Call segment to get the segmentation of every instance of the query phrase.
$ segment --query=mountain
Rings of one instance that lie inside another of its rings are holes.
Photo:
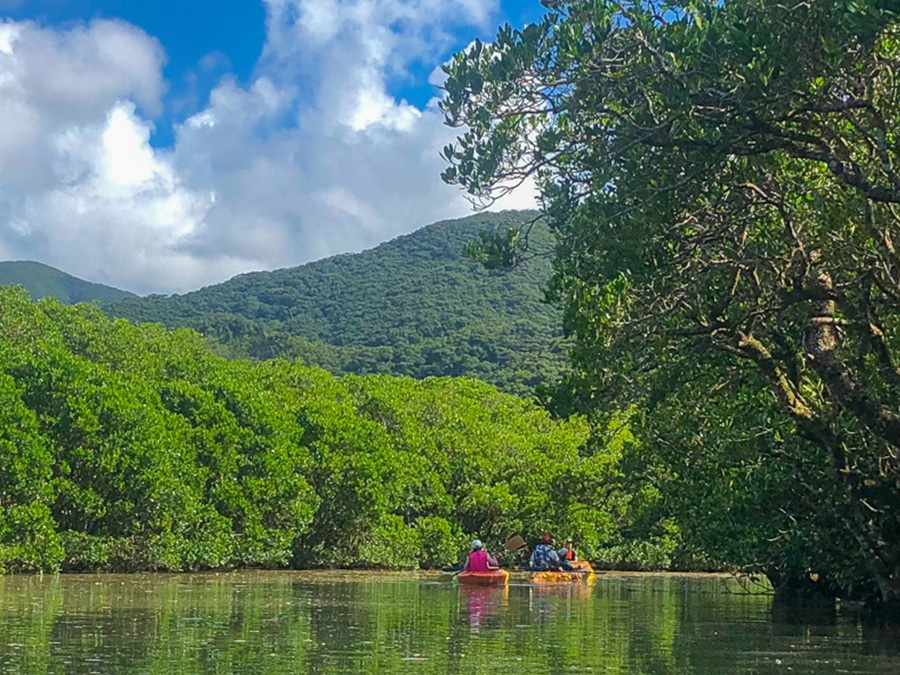
[[[0,285],[16,284],[22,286],[29,291],[34,300],[47,296],[55,297],[64,304],[74,304],[82,302],[90,302],[110,303],[137,296],[132,293],[101,284],[84,281],[50,266],[30,261],[9,261],[0,263]]]
[[[341,255],[293,268],[240,275],[226,282],[182,295],[131,298],[106,308],[110,314],[140,322],[160,322],[170,327],[189,326],[216,340],[218,350],[228,356],[264,359],[278,356],[297,357],[337,373],[386,373],[422,377],[448,375],[478,377],[512,393],[529,394],[539,383],[555,381],[566,366],[566,349],[557,310],[543,301],[543,289],[551,274],[549,256],[535,257],[511,272],[492,272],[463,257],[464,244],[483,230],[510,227],[536,218],[534,212],[485,213],[458,220],[438,222],[361,253]],[[549,228],[539,223],[531,233],[531,246],[551,251]]]

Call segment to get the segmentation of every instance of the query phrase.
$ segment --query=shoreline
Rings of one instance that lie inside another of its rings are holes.
[[[288,576],[299,577],[345,579],[349,580],[363,577],[402,578],[418,577],[424,580],[441,580],[449,574],[440,570],[343,569],[339,568],[299,569],[277,569],[239,568],[230,570],[173,571],[69,571],[37,573],[20,572],[0,574],[0,582],[11,579],[36,579],[40,578],[89,579],[108,578],[139,579],[185,577],[205,578],[210,579],[221,577],[284,577]],[[709,572],[609,570],[595,570],[594,574],[596,578],[605,577],[626,578],[635,577],[720,579],[741,578],[740,575],[724,572]],[[513,575],[525,575],[527,572],[505,567]]]

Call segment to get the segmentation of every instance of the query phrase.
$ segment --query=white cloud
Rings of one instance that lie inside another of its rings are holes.
[[[160,72],[165,58],[159,43],[136,28],[121,22],[100,21],[59,31],[27,23],[0,23],[0,189],[0,250],[5,258],[38,259],[84,277],[140,290],[186,288],[217,276],[237,272],[261,261],[231,259],[228,255],[201,261],[182,250],[185,238],[200,228],[211,202],[208,195],[185,186],[169,157],[150,148],[151,124],[137,111],[159,111],[165,86]]]
[[[19,33],[18,27],[14,25],[4,23],[0,25],[0,53],[8,56],[13,54],[12,47]]]
[[[164,151],[149,146],[153,115],[160,111],[166,87],[161,75],[165,55],[155,40],[130,24],[105,21],[56,30],[27,23],[0,23],[0,195],[0,256],[39,259],[77,275],[143,292],[181,291],[224,279],[240,271],[300,264],[323,256],[371,246],[431,221],[466,214],[470,207],[458,191],[441,184],[439,149],[453,137],[433,102],[423,110],[389,93],[413,63],[437,63],[452,46],[452,30],[485,26],[497,8],[497,0],[268,0],[267,43],[253,79],[244,87],[228,77],[215,88],[206,107],[176,127],[174,148]],[[534,205],[531,196],[523,192],[503,206]]]

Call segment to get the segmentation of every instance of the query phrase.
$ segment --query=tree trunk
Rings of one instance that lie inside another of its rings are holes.
[[[835,320],[837,307],[834,299],[832,278],[827,271],[819,271],[815,281],[816,298],[804,341],[808,359],[836,402],[851,413],[871,432],[896,448],[900,447],[900,417],[870,395],[839,356],[840,338]],[[834,469],[851,503],[858,532],[853,532],[864,552],[883,602],[889,604],[900,602],[900,552],[894,544],[884,542],[883,521],[870,528],[872,520],[890,517],[882,513],[873,513],[872,507],[865,503],[857,480],[847,466],[846,449],[834,442],[825,442]]]

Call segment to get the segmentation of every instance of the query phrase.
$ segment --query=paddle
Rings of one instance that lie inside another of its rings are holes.
[[[447,566],[449,567],[444,567],[440,570],[446,574],[450,574],[449,578],[445,578],[446,582],[455,579],[461,572],[465,571],[465,567],[461,566]]]
[[[506,542],[504,547],[506,551],[514,551],[519,550],[527,546],[526,541],[520,535],[516,534],[509,538]]]

